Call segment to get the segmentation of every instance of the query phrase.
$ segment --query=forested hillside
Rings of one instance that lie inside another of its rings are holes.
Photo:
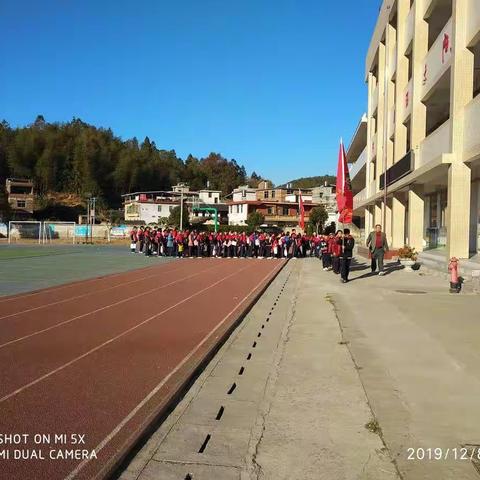
[[[11,128],[5,120],[0,125],[0,195],[8,176],[34,178],[36,193],[41,197],[51,192],[70,193],[81,197],[88,193],[101,198],[107,208],[118,208],[121,203],[121,194],[138,190],[157,190],[168,189],[179,181],[187,182],[193,190],[205,188],[208,180],[211,189],[220,189],[224,194],[230,193],[236,186],[257,180],[260,176],[248,177],[245,168],[232,159],[228,160],[217,153],[212,153],[205,158],[196,158],[190,155],[184,160],[178,157],[174,150],[163,150],[147,137],[141,143],[136,139],[122,140],[109,129],[98,128],[75,118],[69,123],[47,123],[42,116],[38,116],[34,123],[22,128]]]
[[[335,184],[336,180],[336,177],[331,175],[322,175],[324,176],[319,176],[305,177],[289,181],[284,185],[291,184],[292,188],[311,188],[323,185],[326,181],[329,184]]]

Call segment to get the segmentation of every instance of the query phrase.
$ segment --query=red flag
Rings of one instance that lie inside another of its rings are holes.
[[[300,216],[299,225],[302,230],[304,230],[305,226],[305,210],[301,191],[299,188],[299,212]]]
[[[339,214],[339,223],[352,223],[353,211],[353,196],[345,151],[342,139],[341,139],[338,160],[336,190],[337,207]]]

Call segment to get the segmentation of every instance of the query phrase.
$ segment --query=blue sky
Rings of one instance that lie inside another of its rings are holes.
[[[366,87],[364,83],[364,60],[380,4],[378,0],[346,0],[339,2],[324,0],[138,0],[134,1],[116,0],[0,0],[0,115],[14,127],[31,123],[39,113],[49,121],[68,121],[74,116],[98,126],[109,127],[124,139],[136,136],[140,141],[147,135],[161,148],[174,149],[183,159],[190,153],[201,158],[213,150],[244,165],[249,173],[254,170],[278,183],[294,178],[335,172],[339,137],[343,136],[347,145],[366,106]]]

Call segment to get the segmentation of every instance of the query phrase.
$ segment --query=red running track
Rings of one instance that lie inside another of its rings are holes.
[[[151,423],[166,407],[176,393],[285,263],[281,261],[226,259],[186,259],[153,267],[0,299],[0,463],[0,479],[16,480],[99,479],[107,476]],[[6,434],[28,434],[28,437],[7,438]],[[78,457],[51,459],[64,453]],[[30,459],[14,459],[16,449],[17,455],[28,455]],[[82,455],[96,458],[82,459]],[[75,437],[81,443],[73,444]]]

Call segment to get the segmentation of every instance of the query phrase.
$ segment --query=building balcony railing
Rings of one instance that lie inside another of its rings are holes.
[[[416,169],[424,165],[437,158],[444,153],[449,153],[451,149],[450,133],[451,121],[448,120],[424,139],[420,145],[420,149],[419,156],[416,157],[415,162],[415,169]]]
[[[365,186],[365,188],[356,194],[353,198],[353,208],[354,210],[358,208],[362,203],[366,201],[367,197],[367,189]]]
[[[367,155],[367,147],[365,147],[365,148],[360,155],[356,161],[356,162],[351,165],[350,172],[350,178],[353,182],[353,180],[357,174],[361,171],[361,169],[365,167],[366,163]]]
[[[442,76],[451,64],[453,46],[452,45],[452,18],[447,23],[442,31],[438,36],[426,56],[423,63],[424,66],[422,86],[422,99],[426,95]]]

